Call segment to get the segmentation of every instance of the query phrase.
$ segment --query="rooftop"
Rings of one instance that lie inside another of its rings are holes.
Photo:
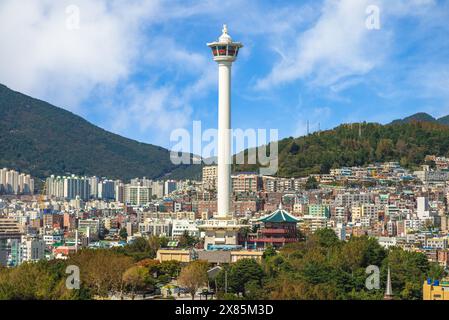
[[[296,223],[300,221],[300,220],[291,215],[286,211],[282,209],[282,204],[281,204],[278,209],[269,215],[262,218],[258,220],[265,223],[268,222],[273,222],[277,223],[286,222]]]

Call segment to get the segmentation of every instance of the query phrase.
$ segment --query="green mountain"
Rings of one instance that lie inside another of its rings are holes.
[[[331,168],[345,166],[366,165],[373,162],[390,161],[399,161],[405,167],[414,168],[423,162],[425,155],[432,154],[449,156],[449,127],[434,121],[412,121],[410,122],[396,122],[386,125],[373,123],[347,124],[341,125],[333,129],[297,138],[289,138],[279,141],[279,166],[278,175],[288,177],[299,177],[315,173],[328,173]],[[254,171],[259,168],[255,165],[241,165],[233,168],[237,171]]]
[[[422,112],[420,112],[404,118],[402,119],[398,119],[391,122],[391,124],[395,124],[408,123],[416,121],[433,122],[437,122],[437,119],[436,119],[432,116],[426,113]]]
[[[36,177],[42,178],[51,174],[61,174],[70,173],[84,175],[106,176],[112,178],[128,179],[136,177],[161,178],[167,177],[186,178],[200,176],[201,166],[197,165],[189,165],[175,166],[170,160],[170,152],[164,148],[131,140],[104,130],[92,124],[80,117],[72,113],[44,102],[11,90],[0,84],[0,167],[7,167],[29,173]]]
[[[407,117],[406,118],[394,120],[391,124],[397,124],[415,122],[434,122],[449,126],[449,115],[440,118],[436,118],[426,113],[420,112]]]
[[[438,121],[438,122],[442,124],[447,125],[449,126],[449,115],[442,117],[436,120]]]
[[[202,165],[173,165],[170,160],[170,152],[164,148],[131,140],[106,131],[67,111],[44,102],[13,91],[0,84],[0,167],[7,167],[30,173],[34,176],[42,178],[52,174],[61,174],[72,173],[82,175],[93,175],[124,179],[145,176],[149,178],[200,178]],[[384,125],[374,123],[344,124],[333,129],[297,138],[287,138],[279,141],[279,176],[294,177],[304,176],[313,173],[327,173],[333,167],[360,165],[381,161],[400,161],[402,165],[412,168],[421,164],[426,154],[449,155],[449,116],[437,119],[425,113],[418,113],[409,117]],[[257,165],[239,165],[234,168],[235,171],[254,171],[258,169]]]

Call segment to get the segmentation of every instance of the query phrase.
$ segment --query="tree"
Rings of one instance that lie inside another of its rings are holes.
[[[264,292],[262,284],[258,281],[257,280],[253,280],[245,284],[245,297],[246,299],[255,300],[260,300],[264,298],[264,296],[265,292]]]
[[[128,234],[126,228],[121,228],[119,234],[120,238],[124,240],[126,240],[128,236]]]
[[[252,259],[241,259],[232,265],[228,277],[228,284],[231,289],[236,293],[241,293],[245,296],[245,284],[253,281],[261,286],[264,275],[263,269],[260,264],[256,260]]]
[[[26,262],[15,268],[0,268],[0,300],[62,300],[87,299],[91,297],[83,285],[79,290],[68,290],[65,285],[66,276],[65,271],[66,263],[61,261],[41,261],[34,263]]]
[[[149,288],[152,283],[152,279],[149,272],[148,268],[141,266],[133,266],[125,271],[123,275],[123,279],[125,286],[132,294],[133,300],[137,290],[144,290]]]
[[[192,247],[197,243],[197,239],[195,237],[191,236],[187,230],[185,230],[183,234],[180,236],[179,241],[179,246],[183,248],[188,248]]]
[[[391,271],[391,277],[392,281],[393,293],[403,299],[410,300],[422,299],[422,284],[425,280],[431,271],[430,264],[426,256],[422,253],[405,251],[399,248],[394,248],[389,251],[388,256],[383,266],[383,274],[385,278],[387,267],[390,267]]]
[[[264,250],[263,255],[263,259],[265,259],[266,261],[266,259],[271,257],[277,255],[277,253],[273,246],[271,245],[270,245]]]
[[[153,252],[157,252],[161,246],[160,238],[157,236],[152,236],[148,239],[149,247]]]
[[[333,230],[328,228],[325,228],[317,230],[312,237],[315,238],[319,244],[320,245],[326,248],[333,247],[331,246],[337,245],[341,242],[340,241]]]
[[[170,260],[172,261],[164,261],[160,264],[159,271],[163,274],[167,275],[171,278],[173,278],[178,277],[180,272],[181,272],[181,264],[180,262],[175,260]]]
[[[163,236],[158,238],[160,239],[159,240],[160,248],[163,248],[167,247],[169,240],[167,237]]]
[[[83,283],[92,290],[93,294],[103,297],[107,296],[112,292],[122,292],[124,285],[122,275],[133,263],[133,259],[123,254],[107,249],[82,249],[69,257],[68,265],[75,265],[79,267],[81,272],[81,283]]]
[[[309,190],[318,189],[319,185],[317,181],[314,177],[310,176],[307,181],[305,187],[306,190]]]
[[[388,159],[393,153],[394,145],[393,146],[393,141],[390,139],[380,139],[379,143],[377,145],[376,152],[376,156],[379,160],[383,161]]]
[[[199,261],[192,262],[182,269],[180,274],[178,278],[178,283],[185,288],[187,292],[191,294],[192,300],[194,300],[196,292],[201,286],[206,285],[208,280],[207,273],[207,262]]]
[[[243,239],[247,239],[249,234],[251,231],[252,230],[248,227],[244,227],[239,230],[239,234],[242,238]]]
[[[139,261],[148,258],[152,259],[156,257],[157,250],[153,250],[159,245],[154,241],[157,239],[152,238],[148,239],[141,237],[137,237],[133,241],[122,248],[115,248],[116,251],[132,257],[133,257],[135,261]]]

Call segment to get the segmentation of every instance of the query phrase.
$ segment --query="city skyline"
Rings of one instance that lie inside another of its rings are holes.
[[[280,138],[305,134],[307,120],[311,131],[330,128],[341,123],[366,120],[384,123],[420,111],[439,116],[449,113],[447,82],[448,67],[447,62],[448,4],[440,1],[347,1],[323,1],[285,2],[278,6],[268,2],[246,2],[232,1],[223,6],[215,2],[192,3],[174,2],[169,9],[166,4],[155,1],[136,1],[130,4],[79,1],[46,3],[39,1],[27,6],[13,1],[4,1],[0,6],[0,14],[5,32],[15,27],[32,50],[19,50],[25,43],[5,34],[5,49],[0,64],[0,82],[14,89],[72,111],[101,127],[137,140],[169,147],[170,130],[182,127],[191,130],[193,120],[201,120],[204,128],[216,128],[216,79],[209,51],[204,45],[224,23],[228,23],[235,37],[248,44],[240,57],[241,63],[235,69],[234,128],[280,128]],[[367,10],[370,5],[379,7],[380,29],[366,29]],[[99,37],[104,39],[100,47],[95,44]],[[41,26],[32,30],[29,25]],[[17,57],[11,64],[11,55]]]
[[[5,0],[0,2],[1,45],[0,62],[0,300],[165,300],[162,310],[166,316],[256,315],[280,317],[279,310],[291,310],[271,300],[300,301],[300,311],[304,300],[449,300],[449,13],[449,1],[431,0],[247,0],[186,0],[39,0],[24,2]],[[199,307],[190,307],[184,300],[204,300]],[[346,308],[343,313],[361,315]]]

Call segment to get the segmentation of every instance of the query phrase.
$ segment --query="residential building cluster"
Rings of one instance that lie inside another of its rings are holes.
[[[21,173],[14,170],[10,170],[6,168],[2,168],[4,169],[0,169],[0,194],[7,195],[32,195],[34,192],[34,179],[28,174]]]
[[[287,243],[299,241],[300,235],[312,233],[321,228],[331,228],[342,241],[354,236],[365,235],[376,238],[382,246],[388,248],[394,246],[425,253],[429,260],[438,262],[446,268],[449,263],[449,222],[448,218],[449,198],[449,179],[422,179],[419,171],[409,172],[394,161],[361,167],[332,168],[329,174],[311,175],[319,184],[318,188],[312,189],[306,184],[310,177],[292,178],[261,176],[255,173],[236,173],[232,175],[231,209],[239,226],[245,226],[247,231],[232,235],[236,244],[228,257],[260,257],[260,252],[269,246],[280,248]],[[214,231],[214,246],[208,246],[208,229],[202,227],[220,222],[212,219],[217,211],[216,179],[217,171],[215,167],[204,167],[202,181],[185,180],[181,181],[156,181],[145,178],[137,178],[127,182],[96,177],[62,176],[52,176],[45,179],[45,196],[21,195],[14,197],[2,197],[0,201],[0,264],[12,266],[28,261],[62,258],[82,247],[103,247],[122,246],[139,237],[164,236],[170,240],[171,247],[159,253],[161,261],[176,256],[183,260],[198,256],[206,256],[207,252],[219,247],[220,236],[225,240],[230,234]],[[177,249],[178,240],[185,234],[204,240],[195,249],[197,254]],[[447,171],[442,165],[430,166],[427,158],[423,170],[437,176]]]

